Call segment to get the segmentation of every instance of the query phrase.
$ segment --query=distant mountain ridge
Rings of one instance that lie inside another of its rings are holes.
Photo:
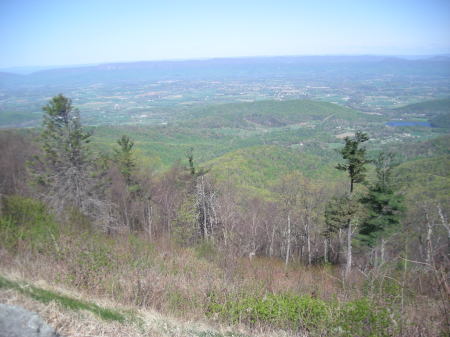
[[[380,71],[384,67],[392,65],[407,67],[414,67],[419,64],[425,67],[440,68],[450,66],[450,57],[446,55],[436,56],[420,59],[408,59],[399,57],[370,55],[354,56],[289,56],[267,57],[222,58],[187,60],[149,61],[98,64],[98,65],[60,67],[42,70],[28,74],[3,73],[0,77],[0,85],[5,86],[17,84],[51,84],[54,80],[74,82],[115,81],[152,79],[203,78],[230,78],[246,76],[259,78],[263,77],[284,76],[306,74],[312,70],[317,71],[317,66],[325,67],[327,71],[340,71],[340,66],[353,66],[364,72],[371,71],[363,66],[370,65]],[[14,82],[8,83],[12,78]]]
[[[285,63],[345,63],[372,62],[404,62],[408,61],[413,62],[450,62],[450,55],[413,56],[400,56],[378,55],[318,55],[296,56],[269,56],[245,57],[215,58],[176,60],[162,60],[119,62],[113,62],[83,65],[51,66],[19,67],[1,68],[0,73],[6,73],[18,75],[27,75],[45,72],[60,71],[72,71],[76,69],[105,70],[109,70],[145,68],[173,65],[194,65],[198,64],[205,65],[264,63],[270,63],[274,62]]]

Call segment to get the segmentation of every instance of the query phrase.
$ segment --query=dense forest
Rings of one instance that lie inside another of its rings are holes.
[[[306,100],[270,101],[224,104],[190,110],[178,120],[162,126],[85,126],[69,98],[59,94],[44,105],[41,128],[2,130],[0,134],[0,239],[1,269],[0,288],[21,288],[13,280],[16,273],[29,280],[41,280],[75,289],[86,295],[108,298],[116,304],[136,308],[150,308],[186,319],[206,319],[214,323],[244,328],[244,334],[299,336],[444,336],[450,332],[449,277],[450,227],[448,222],[450,181],[450,141],[448,133],[448,99],[409,106],[401,113],[425,114],[435,126],[432,130],[419,127],[389,128],[382,117],[329,103]],[[117,313],[117,320],[133,321],[133,313]],[[426,105],[430,111],[437,107],[437,114],[427,114]]]

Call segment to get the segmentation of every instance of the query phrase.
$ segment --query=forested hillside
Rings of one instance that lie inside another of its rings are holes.
[[[0,287],[44,302],[38,281],[43,280],[52,287],[46,295],[63,305],[67,300],[58,295],[57,287],[66,287],[78,292],[85,298],[104,297],[118,307],[131,307],[130,311],[105,312],[118,322],[139,330],[140,310],[154,310],[186,320],[204,319],[216,327],[227,324],[247,335],[298,336],[439,336],[448,333],[448,273],[450,185],[449,137],[445,129],[420,126],[394,127],[386,125],[387,118],[376,114],[368,114],[334,104],[307,100],[267,101],[213,105],[189,110],[165,125],[87,126],[72,101],[60,94],[44,105],[41,127],[27,130],[3,130],[0,134],[0,192],[1,196],[0,233],[1,270]],[[85,307],[101,318],[102,311],[79,300],[74,307]],[[235,332],[217,332],[216,336],[238,336]],[[192,336],[207,336],[199,332],[192,332]],[[34,285],[22,291],[26,282]]]

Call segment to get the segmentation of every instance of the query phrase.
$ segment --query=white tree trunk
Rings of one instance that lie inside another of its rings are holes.
[[[442,211],[442,209],[440,205],[437,206],[439,217],[440,217],[442,226],[447,230],[447,254],[449,258],[450,256],[450,226],[447,220]]]
[[[203,211],[203,235],[205,240],[208,239],[207,222],[207,218],[206,201],[204,179],[203,175],[201,178],[201,199]]]
[[[288,214],[287,219],[288,223],[287,230],[287,243],[286,252],[285,267],[287,268],[289,260],[290,255],[291,243],[291,227],[290,214]]]
[[[153,214],[152,205],[151,207],[150,202],[148,202],[147,205],[147,224],[148,230],[147,228],[149,239],[152,239],[152,230]]]
[[[429,264],[431,264],[432,260],[432,244],[431,240],[432,236],[432,225],[431,225],[428,220],[427,224],[427,228],[426,245],[426,262]]]
[[[347,260],[345,272],[345,277],[346,279],[349,275],[351,271],[352,259],[352,228],[351,221],[350,221],[348,226],[347,239]]]
[[[308,259],[308,264],[310,265],[312,264],[311,247],[311,243],[310,234],[309,225],[308,223],[306,235],[307,235],[307,243]]]
[[[273,255],[273,247],[275,235],[275,226],[273,226],[272,231],[270,244],[269,251],[269,257],[272,257]]]
[[[386,239],[382,238],[381,241],[380,255],[380,259],[381,261],[380,260],[381,265],[383,265],[385,261],[385,240]]]
[[[342,228],[339,228],[338,235],[338,241],[337,258],[337,263],[340,264],[340,260],[342,247],[343,246],[342,241]]]

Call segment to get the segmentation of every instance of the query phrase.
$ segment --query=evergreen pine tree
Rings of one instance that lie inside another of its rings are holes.
[[[403,209],[402,199],[401,195],[396,194],[392,186],[391,179],[392,165],[393,155],[381,153],[375,163],[376,167],[377,179],[375,183],[369,186],[368,194],[361,199],[366,208],[366,216],[361,223],[359,232],[363,241],[370,246],[374,246],[379,240],[384,238],[399,225],[401,213]]]
[[[85,131],[81,125],[79,111],[73,108],[71,100],[60,94],[50,100],[48,104],[43,107],[44,115],[41,137],[43,152],[42,162],[44,167],[44,175],[41,180],[50,189],[46,195],[52,205],[59,212],[63,211],[66,207],[76,207],[84,211],[88,197],[89,177],[90,155],[86,145],[89,143],[91,134]]]
[[[133,183],[132,178],[132,174],[136,166],[136,163],[133,154],[134,143],[128,136],[124,135],[117,141],[119,148],[114,150],[114,158],[119,167],[119,169],[125,179],[128,186],[131,186]]]
[[[365,142],[369,139],[368,135],[358,130],[353,138],[347,137],[345,139],[345,146],[341,149],[339,151],[343,159],[347,162],[338,164],[336,167],[338,170],[342,170],[347,172],[349,176],[350,180],[350,194],[353,193],[354,184],[364,182],[366,169],[365,165],[371,161],[366,158],[366,149],[360,145]]]

